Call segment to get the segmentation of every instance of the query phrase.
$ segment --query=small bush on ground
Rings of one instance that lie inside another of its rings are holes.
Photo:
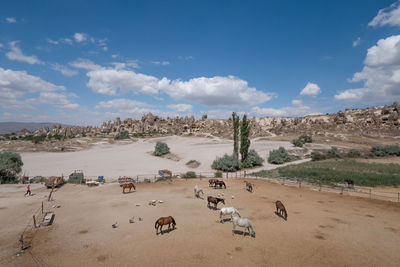
[[[317,161],[321,160],[326,159],[325,155],[324,155],[319,152],[311,152],[311,157],[312,161]]]
[[[188,179],[195,178],[197,177],[196,173],[192,171],[189,171],[185,173],[182,177],[183,178]]]
[[[304,136],[300,136],[299,139],[302,143],[312,143],[312,138],[311,136],[303,135]]]
[[[156,156],[160,156],[170,153],[170,150],[167,144],[163,142],[157,142],[155,148],[155,150],[154,155]]]
[[[371,149],[371,154],[374,156],[380,157],[391,156],[400,156],[400,147],[398,146],[389,146],[391,145],[386,146],[376,145],[378,146],[373,146]]]
[[[294,139],[290,142],[296,147],[303,147],[303,142],[299,139]]]
[[[218,171],[215,173],[215,177],[218,178],[222,178],[223,174],[222,172]]]
[[[268,162],[274,164],[282,164],[291,160],[291,158],[285,149],[286,148],[280,147],[279,149],[271,151],[268,158]]]
[[[8,152],[0,152],[0,183],[13,183],[17,182],[18,178],[17,174],[18,175],[21,172],[23,164],[22,160],[19,154],[18,153]]]
[[[217,157],[212,164],[212,168],[214,169],[223,171],[228,172],[233,172],[241,169],[242,168],[242,164],[240,160],[234,155],[230,155],[226,154],[222,157]]]
[[[39,136],[34,136],[32,137],[32,141],[34,144],[38,144],[42,142],[46,139],[46,135],[41,135]]]
[[[353,149],[352,149],[348,151],[347,156],[348,157],[354,158],[359,157],[360,157],[361,154],[359,150]]]
[[[121,131],[121,132],[116,135],[115,135],[114,139],[117,140],[129,139],[130,138],[129,136],[129,132],[127,131]]]
[[[199,162],[195,160],[191,160],[189,161],[184,165],[188,165],[187,166],[192,168],[196,168],[200,166],[200,162]]]
[[[340,155],[337,148],[335,147],[331,147],[331,149],[327,151],[326,156],[328,158],[340,158]]]
[[[257,166],[262,166],[264,161],[264,159],[262,159],[254,149],[251,149],[248,153],[246,160],[242,163],[242,167],[245,168],[249,168]]]

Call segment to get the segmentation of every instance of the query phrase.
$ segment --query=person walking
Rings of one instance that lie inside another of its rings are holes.
[[[24,195],[25,197],[28,193],[30,197],[31,195],[30,185],[28,184],[27,189],[27,191]]]

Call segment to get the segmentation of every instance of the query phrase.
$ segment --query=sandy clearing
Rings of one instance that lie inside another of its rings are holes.
[[[398,266],[400,259],[398,248],[400,241],[400,208],[398,204],[312,191],[305,189],[284,186],[260,180],[253,180],[254,193],[245,192],[243,180],[226,179],[227,190],[209,189],[206,180],[175,180],[171,183],[138,184],[136,193],[122,194],[118,184],[108,184],[95,188],[67,184],[54,193],[55,203],[62,206],[56,210],[56,219],[53,226],[39,229],[34,236],[31,253],[51,266],[197,266],[201,265],[224,266]],[[0,229],[1,266],[35,266],[29,254],[18,257],[12,256],[18,248],[18,234],[48,191],[43,188],[36,191],[37,196],[23,198],[20,191],[1,194],[11,200],[5,209],[0,209],[0,214],[4,227]],[[193,188],[196,183],[204,188],[207,195],[225,194],[227,206],[235,206],[242,215],[253,220],[257,238],[237,235],[232,236],[230,222],[218,223],[218,211],[207,209],[205,200],[193,198]],[[154,222],[158,217],[173,215],[177,222],[177,229],[165,235],[155,235]],[[289,210],[288,222],[275,215],[273,201],[281,199]],[[154,207],[146,204],[150,199],[161,199],[166,202]],[[142,217],[143,221],[129,224],[128,220],[133,216]],[[110,227],[116,220],[120,224],[116,230]],[[134,203],[142,203],[137,208]]]
[[[51,153],[51,152],[21,153],[22,159],[24,163],[23,172],[30,176],[43,175],[41,176],[64,175],[68,175],[75,170],[83,170],[86,176],[96,176],[103,175],[107,178],[117,178],[125,175],[130,176],[134,176],[142,174],[156,174],[159,169],[169,169],[176,173],[184,172],[194,170],[185,165],[189,160],[198,160],[201,164],[195,172],[212,172],[211,166],[212,162],[217,156],[221,156],[227,153],[231,154],[233,145],[232,141],[216,138],[184,137],[174,136],[149,139],[139,139],[138,142],[121,145],[98,145],[90,149],[76,152]],[[276,166],[269,164],[266,160],[270,150],[275,149],[281,146],[288,148],[293,146],[289,142],[279,141],[258,141],[260,140],[251,143],[251,148],[256,150],[265,160],[264,169],[268,169]],[[182,159],[178,162],[171,160],[153,156],[148,153],[154,151],[155,143],[159,141],[166,142],[170,148],[171,152],[177,155]]]

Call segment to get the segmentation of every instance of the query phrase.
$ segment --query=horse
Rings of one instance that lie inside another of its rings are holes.
[[[348,186],[349,188],[351,184],[352,187],[354,187],[354,181],[350,179],[345,179],[344,182],[346,182]]]
[[[217,180],[214,184],[214,188],[218,187],[217,186],[221,188],[222,188],[223,185],[226,190],[226,184],[222,181]]]
[[[253,190],[252,184],[250,182],[244,181],[246,184],[246,190],[248,190],[250,192],[254,191]]]
[[[288,217],[286,209],[282,202],[278,200],[278,201],[275,202],[276,206],[276,213],[281,216],[285,218],[283,219],[287,220],[287,215]],[[284,216],[283,215],[284,213]]]
[[[214,183],[218,181],[218,179],[212,178],[213,179],[209,179],[209,187],[212,187],[214,185],[212,184],[216,184]]]
[[[234,233],[236,226],[244,227],[243,236],[245,235],[246,230],[248,230],[250,236],[250,228],[251,230],[251,236],[255,237],[256,235],[252,222],[248,219],[246,218],[242,218],[235,216],[234,218],[233,216],[232,222],[233,224],[232,235],[234,235]]]
[[[220,221],[222,224],[222,216],[230,214],[231,216],[231,221],[232,221],[234,213],[235,214],[236,214],[240,217],[241,217],[238,211],[233,207],[223,207],[225,208],[221,208],[220,213]]]
[[[125,189],[128,188],[130,193],[132,188],[135,190],[136,190],[136,188],[134,184],[132,183],[128,183],[130,184],[124,184],[122,185],[123,191],[123,193],[125,193]]]
[[[204,194],[203,190],[196,185],[195,184],[194,191],[195,197],[200,198],[200,194],[201,192],[204,196]]]
[[[171,216],[167,216],[169,217],[160,217],[155,223],[156,235],[158,235],[158,229],[160,226],[160,233],[163,234],[162,229],[163,226],[168,224],[168,228],[169,230],[172,222],[173,229],[175,229],[176,223],[173,217]]]
[[[214,204],[214,208],[217,209],[217,204],[220,202],[222,202],[225,206],[225,202],[223,198],[211,197],[213,196],[208,196],[207,200],[208,202],[207,206],[210,206],[210,203],[213,203]]]

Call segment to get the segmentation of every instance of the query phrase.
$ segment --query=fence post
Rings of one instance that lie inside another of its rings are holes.
[[[398,202],[400,202],[400,192],[398,192]]]
[[[43,200],[42,203],[41,208],[41,212],[43,215]]]
[[[319,183],[319,191],[321,191],[321,187],[322,187],[321,183]]]
[[[236,173],[236,179],[237,177],[237,171]]]
[[[34,214],[33,216],[33,223],[35,229],[36,227],[36,219]]]
[[[372,198],[371,189],[369,189],[369,193],[370,199]]]
[[[342,185],[341,189],[341,193],[339,194],[343,195],[344,187]]]

